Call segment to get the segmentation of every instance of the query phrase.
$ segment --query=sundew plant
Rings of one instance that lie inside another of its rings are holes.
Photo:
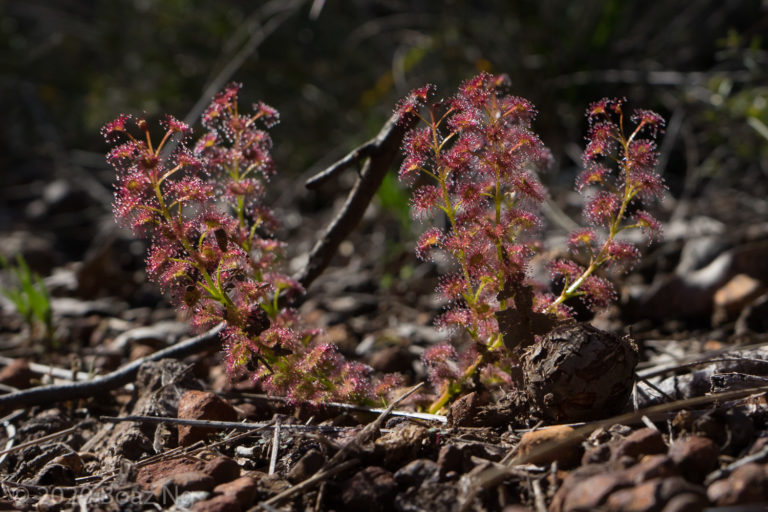
[[[463,83],[455,95],[442,101],[433,101],[434,87],[426,86],[415,90],[398,106],[401,117],[419,116],[421,124],[407,133],[403,145],[404,160],[399,172],[401,180],[413,184],[412,217],[431,223],[417,242],[417,256],[428,261],[439,250],[454,263],[455,272],[441,277],[436,291],[450,304],[438,320],[438,327],[467,332],[473,344],[460,355],[450,343],[428,348],[423,357],[439,396],[430,408],[434,413],[478,381],[511,384],[508,371],[522,349],[571,314],[564,302],[578,296],[594,309],[605,307],[616,297],[611,283],[597,272],[600,268],[612,266],[628,269],[639,259],[640,250],[620,235],[628,229],[642,229],[649,242],[660,236],[660,223],[641,206],[662,196],[665,186],[655,169],[657,157],[655,141],[664,120],[652,111],[636,110],[625,120],[624,99],[604,99],[592,104],[586,113],[589,124],[588,141],[583,157],[584,170],[577,179],[576,189],[588,197],[584,213],[588,225],[572,233],[568,241],[572,258],[550,262],[552,275],[563,284],[558,294],[529,280],[527,266],[541,245],[536,235],[541,225],[538,208],[548,195],[536,172],[550,165],[551,155],[531,126],[537,112],[529,101],[503,92],[508,86],[506,77],[481,74]]]

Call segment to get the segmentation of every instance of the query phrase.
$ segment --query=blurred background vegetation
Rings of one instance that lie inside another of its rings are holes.
[[[218,0],[8,0],[0,3],[0,195],[0,236],[8,237],[12,231],[50,225],[51,217],[76,228],[85,208],[108,212],[112,177],[102,158],[106,148],[98,133],[100,126],[121,112],[145,113],[152,118],[167,112],[194,120],[204,104],[227,81],[244,82],[244,100],[262,100],[280,110],[283,121],[273,132],[278,170],[285,175],[307,177],[377,132],[399,98],[425,82],[435,83],[445,96],[461,81],[482,70],[510,75],[513,93],[531,99],[541,112],[535,127],[556,155],[558,170],[543,178],[552,188],[569,187],[577,168],[585,129],[583,114],[588,103],[604,96],[628,96],[631,107],[655,108],[669,120],[661,164],[675,199],[703,197],[702,191],[722,180],[753,198],[742,206],[756,215],[768,216],[764,199],[768,186],[768,3],[760,0],[711,0],[648,2],[641,0],[442,0]],[[88,230],[63,251],[75,258],[88,247]],[[381,199],[386,207],[398,210],[397,186],[391,181]]]

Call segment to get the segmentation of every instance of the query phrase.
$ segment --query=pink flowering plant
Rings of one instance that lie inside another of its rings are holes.
[[[452,345],[438,345],[427,350],[422,357],[439,396],[429,409],[436,413],[459,394],[478,385],[512,384],[509,372],[521,349],[571,314],[564,302],[578,296],[594,308],[606,307],[615,296],[611,283],[597,273],[600,268],[612,266],[630,268],[640,255],[636,245],[620,237],[626,230],[640,228],[647,234],[649,242],[660,235],[660,223],[639,206],[662,195],[665,187],[655,168],[657,156],[654,140],[664,120],[653,112],[641,110],[630,116],[635,128],[627,135],[622,100],[602,100],[591,105],[587,115],[590,125],[583,172],[577,179],[577,191],[597,190],[588,198],[584,213],[591,227],[577,230],[570,237],[571,258],[551,262],[552,275],[564,284],[557,296],[529,279],[526,268],[539,247],[535,234],[541,223],[537,210],[548,194],[536,174],[551,163],[550,153],[531,128],[536,111],[529,101],[503,93],[507,78],[482,74],[462,84],[456,95],[439,103],[430,103],[435,88],[427,86],[415,90],[398,106],[401,117],[418,116],[422,124],[408,132],[402,145],[405,157],[400,170],[400,179],[413,184],[412,215],[419,220],[431,219],[434,225],[424,232],[417,243],[417,257],[428,261],[438,250],[454,263],[455,272],[441,277],[436,291],[449,305],[437,321],[439,327],[467,332],[472,342],[470,348],[459,355]]]
[[[227,369],[233,374],[249,371],[266,391],[295,400],[373,402],[398,379],[391,375],[375,383],[368,366],[345,360],[334,345],[315,342],[317,332],[303,328],[295,310],[282,305],[295,294],[304,293],[300,284],[276,269],[282,245],[273,236],[278,223],[264,201],[265,183],[275,170],[270,151],[272,143],[266,130],[278,122],[278,112],[263,103],[254,104],[251,112],[241,113],[238,104],[239,85],[233,84],[217,95],[201,117],[206,132],[192,143],[192,127],[168,115],[162,123],[164,132],[159,142],[154,143],[147,120],[123,114],[103,127],[102,133],[114,146],[107,158],[117,172],[114,207],[116,219],[131,228],[134,234],[152,239],[146,266],[151,279],[159,284],[179,309],[189,313],[196,328],[203,329],[225,323],[222,333]]]

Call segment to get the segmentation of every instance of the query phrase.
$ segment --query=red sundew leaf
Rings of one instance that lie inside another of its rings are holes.
[[[484,127],[485,121],[480,110],[472,108],[466,108],[456,112],[449,118],[447,123],[448,129],[452,132],[477,131]]]
[[[464,279],[460,274],[452,274],[454,275],[443,276],[439,279],[439,283],[436,290],[439,295],[450,302],[452,302],[462,297],[463,294],[467,292],[467,284]]]
[[[633,216],[634,221],[639,225],[642,231],[648,238],[648,244],[650,244],[656,240],[660,240],[662,233],[662,225],[656,218],[646,211],[640,210],[635,212]]]
[[[181,133],[184,138],[192,133],[192,128],[186,123],[167,113],[164,118],[161,122],[161,126],[165,129],[174,133]]]
[[[164,192],[166,197],[185,205],[191,202],[202,204],[209,202],[214,189],[214,186],[195,177],[190,177],[186,176],[177,181],[167,182],[164,187]]]
[[[543,202],[547,196],[546,190],[539,180],[531,173],[526,171],[521,171],[512,177],[512,186],[515,191],[523,196],[536,202]]]
[[[606,116],[609,111],[609,105],[616,100],[614,99],[607,98],[603,98],[590,104],[587,110],[586,115],[590,120],[597,117]]]
[[[372,368],[362,363],[349,361],[343,364],[338,380],[338,384],[333,391],[334,398],[341,401],[359,403],[373,396],[373,389],[371,379]]]
[[[271,128],[280,123],[280,114],[276,109],[262,102],[259,102],[252,105],[252,108],[258,118],[267,128]]]
[[[518,234],[523,231],[532,231],[540,229],[542,224],[541,220],[535,213],[519,208],[513,208],[503,212],[502,217],[502,225],[505,226],[505,230],[513,229],[516,234]]]
[[[444,233],[438,228],[431,228],[426,231],[420,236],[416,245],[416,253],[418,258],[423,261],[427,261],[430,259],[429,254],[432,249],[440,246],[444,237]]]
[[[655,168],[657,160],[657,154],[655,142],[645,139],[637,139],[632,141],[629,145],[626,157],[627,162],[626,166],[630,168],[638,168],[646,170]]]
[[[585,268],[570,260],[564,259],[557,259],[549,264],[549,268],[554,278],[563,277],[569,282],[575,281],[585,270]]]
[[[588,142],[587,146],[582,157],[586,167],[589,167],[589,163],[594,161],[599,158],[608,156],[612,154],[616,151],[617,145],[616,137],[618,136],[618,127],[611,122],[603,121],[594,123],[590,128],[587,138]]]
[[[411,115],[417,112],[426,102],[433,93],[435,89],[435,86],[431,84],[427,84],[419,88],[413,90],[404,98],[399,102],[395,109],[395,111],[401,121],[405,120]]]
[[[665,119],[660,115],[654,111],[642,109],[635,109],[630,120],[643,129],[647,129],[653,137],[656,137],[659,132],[665,127]]]
[[[629,271],[640,258],[640,252],[634,244],[627,242],[615,240],[611,240],[608,244],[607,249],[608,264],[616,264]]]
[[[411,199],[411,214],[414,219],[421,220],[431,216],[434,209],[440,205],[443,198],[441,189],[434,185],[423,185],[415,190]]]
[[[580,247],[590,248],[594,248],[597,242],[597,234],[591,229],[586,228],[580,229],[574,231],[569,235],[568,242],[569,249],[573,252],[578,251]]]
[[[452,332],[456,331],[457,327],[463,329],[467,328],[472,325],[471,323],[472,317],[470,311],[464,307],[454,306],[447,310],[436,318],[435,324],[437,328],[448,332]]]
[[[495,94],[496,89],[502,81],[487,73],[480,73],[474,77],[464,81],[459,87],[455,100],[457,104],[462,105],[466,108],[482,108],[491,96]]]
[[[135,163],[136,159],[142,151],[141,147],[136,143],[132,141],[128,141],[113,148],[107,155],[107,159],[110,164],[117,169],[127,168]]]
[[[594,185],[602,185],[607,183],[607,179],[610,174],[610,169],[602,165],[590,162],[587,169],[581,172],[576,180],[576,189],[579,193],[586,187]]]
[[[611,283],[605,279],[594,275],[591,275],[582,282],[580,289],[585,295],[583,301],[594,311],[604,309],[616,300],[616,293]]]
[[[290,350],[292,352],[299,348],[299,344],[300,342],[296,333],[291,329],[280,327],[270,327],[261,333],[259,337],[259,343],[265,347],[274,348],[282,348]]]
[[[458,355],[454,347],[446,344],[442,344],[428,348],[422,355],[422,361],[427,369],[429,378],[431,382],[436,389],[440,389],[448,382],[458,379],[460,376],[458,364]]]
[[[126,125],[128,120],[132,119],[132,116],[124,114],[120,114],[117,118],[105,124],[100,131],[102,136],[109,142],[111,142],[117,139],[120,133],[126,132]]]
[[[605,225],[612,221],[618,213],[622,201],[616,195],[606,191],[601,191],[596,194],[589,200],[584,209],[584,215],[592,225]]]

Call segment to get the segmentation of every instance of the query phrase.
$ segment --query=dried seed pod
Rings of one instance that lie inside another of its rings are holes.
[[[600,330],[588,324],[567,324],[554,329],[526,352],[523,358],[524,381],[529,398],[541,411],[546,418],[556,421],[582,421],[602,418],[621,410],[626,403],[633,386],[634,370],[638,361],[638,348],[631,339]]]

